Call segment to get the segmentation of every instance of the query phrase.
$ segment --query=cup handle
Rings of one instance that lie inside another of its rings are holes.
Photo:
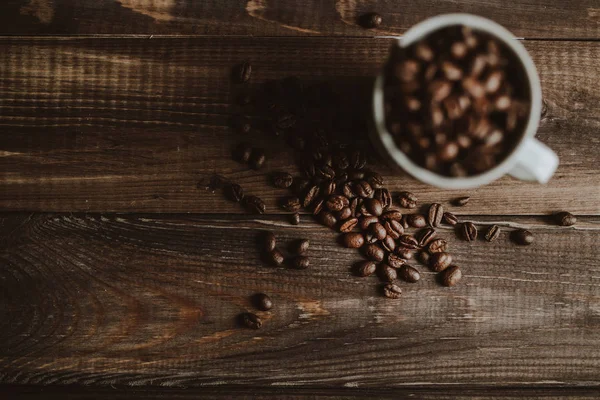
[[[515,166],[509,172],[510,175],[521,180],[528,181],[536,181],[543,184],[547,183],[553,175],[557,168],[559,163],[558,156],[547,146],[538,140],[531,138],[524,143],[517,157],[518,160]]]

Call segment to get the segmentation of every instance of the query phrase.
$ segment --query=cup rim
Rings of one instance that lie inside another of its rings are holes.
[[[413,26],[398,41],[399,47],[407,47],[425,36],[445,27],[456,25],[465,25],[477,30],[483,31],[499,39],[514,52],[521,62],[525,70],[529,85],[531,102],[529,116],[524,130],[519,141],[511,153],[500,163],[493,168],[480,174],[466,177],[449,177],[437,174],[418,165],[398,149],[392,136],[388,131],[385,123],[384,106],[384,73],[380,74],[376,79],[373,92],[373,115],[376,134],[387,153],[397,165],[416,178],[424,182],[441,188],[454,189],[463,189],[472,188],[484,185],[498,179],[510,171],[518,161],[519,153],[525,141],[533,137],[537,131],[539,125],[542,101],[541,86],[537,70],[529,54],[523,45],[505,28],[495,22],[485,18],[469,14],[445,14],[425,20]]]

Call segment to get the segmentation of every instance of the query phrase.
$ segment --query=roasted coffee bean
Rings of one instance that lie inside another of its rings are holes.
[[[383,226],[386,231],[388,236],[395,240],[399,238],[404,232],[404,228],[402,226],[398,221],[390,220],[389,221],[385,221],[383,222]]]
[[[363,252],[366,258],[372,261],[380,262],[384,260],[385,256],[385,251],[380,247],[376,244],[367,244],[363,246]]]
[[[425,251],[422,251],[418,253],[418,260],[424,265],[429,266],[430,258],[431,257],[429,252]]]
[[[321,185],[320,192],[322,196],[329,196],[335,193],[336,188],[336,184],[334,181],[328,180],[330,181],[326,181]]]
[[[355,265],[356,274],[361,277],[366,277],[371,275],[376,272],[377,266],[375,262],[371,261],[362,261],[358,263]]]
[[[436,272],[439,272],[447,268],[451,265],[452,261],[452,257],[449,253],[443,252],[437,252],[439,253],[434,253],[430,255],[429,261],[429,265],[432,270]]]
[[[262,311],[267,311],[271,309],[272,309],[273,305],[271,298],[267,295],[263,293],[259,293],[254,296],[254,303],[257,309],[258,309]]]
[[[343,221],[348,219],[352,217],[352,211],[350,207],[344,207],[343,209],[338,212],[337,216],[338,220]]]
[[[523,245],[530,245],[532,244],[534,240],[534,236],[533,235],[530,231],[522,229],[518,229],[520,230],[516,230],[511,233],[511,238],[516,244]]]
[[[225,193],[228,198],[233,201],[238,202],[242,201],[244,197],[244,194],[243,189],[239,184],[233,183],[228,185],[225,188]]]
[[[318,186],[316,185],[312,185],[314,186],[310,186],[306,192],[302,201],[302,206],[306,208],[308,208],[317,198],[319,194],[320,190]]]
[[[353,190],[359,197],[366,198],[370,197],[373,193],[373,189],[367,181],[363,180],[355,183],[353,187]]]
[[[339,211],[343,208],[349,206],[349,200],[345,196],[339,195],[331,195],[328,199],[326,203],[326,207],[331,211]]]
[[[281,207],[285,210],[291,212],[296,212],[301,209],[301,204],[299,199],[297,198],[299,197],[291,196],[287,196],[289,197],[284,197],[281,201]]]
[[[388,253],[387,258],[387,263],[394,268],[399,268],[403,265],[405,264],[406,260],[402,258],[398,255],[393,253]]]
[[[303,194],[308,187],[310,183],[311,182],[307,179],[299,177],[295,177],[292,184],[292,190],[296,195],[300,195]]]
[[[403,259],[408,260],[413,258],[413,254],[412,250],[406,247],[402,246],[396,249],[396,254]]]
[[[353,184],[350,182],[346,182],[342,187],[342,191],[343,195],[347,197],[348,199],[352,199],[356,197],[356,195],[353,190],[352,188]]]
[[[384,220],[388,220],[401,221],[402,219],[402,213],[398,210],[390,210],[385,212],[384,212],[381,217]]]
[[[455,225],[458,223],[458,218],[452,213],[448,212],[444,212],[443,216],[443,220],[446,224],[454,226]]]
[[[458,266],[451,266],[440,273],[439,279],[441,284],[445,286],[455,286],[459,282],[462,277],[462,273]]]
[[[419,271],[415,268],[409,265],[403,265],[398,271],[398,277],[403,280],[410,283],[415,283],[420,280],[420,275]]]
[[[276,247],[276,238],[273,232],[267,231],[266,230],[263,234],[263,238],[262,239],[264,246],[264,251],[268,253],[269,252],[273,251]]]
[[[282,266],[285,260],[283,253],[277,248],[276,248],[269,252],[265,254],[268,262],[275,266]]]
[[[384,227],[381,223],[377,222],[375,222],[369,226],[369,232],[373,234],[377,239],[378,240],[383,240],[387,235],[387,233]]]
[[[350,166],[355,170],[360,170],[364,168],[366,164],[366,158],[363,152],[359,150],[354,150],[350,155]]]
[[[352,216],[353,215],[357,217],[359,216],[359,209],[361,205],[362,207],[362,199],[360,198],[355,198],[350,201],[350,205],[349,206],[352,212]]]
[[[443,207],[441,204],[437,203],[433,203],[430,207],[428,213],[428,223],[433,227],[437,227],[440,225],[444,212]]]
[[[500,233],[500,229],[498,225],[493,225],[488,228],[488,229],[485,235],[485,237],[486,241],[491,242],[495,240],[499,237]]]
[[[427,249],[430,254],[432,254],[446,251],[448,247],[447,241],[443,239],[439,238],[441,239],[436,239],[430,242]]]
[[[368,13],[363,15],[359,17],[359,22],[362,27],[368,29],[372,29],[376,28],[380,26],[383,20],[381,15],[377,13],[373,12],[372,13]]]
[[[477,229],[473,223],[469,222],[465,222],[463,225],[462,229],[463,237],[468,241],[472,241],[476,240],[477,236]]]
[[[432,228],[426,228],[419,232],[418,237],[418,242],[419,246],[423,247],[427,245],[434,237],[436,233],[436,231]]]
[[[467,204],[469,202],[470,198],[469,196],[464,196],[466,197],[460,197],[453,200],[452,203],[457,206],[463,206]]]
[[[398,199],[399,202],[402,207],[412,209],[412,208],[416,208],[417,204],[417,198],[413,193],[404,191],[405,192],[400,192]]]
[[[372,216],[362,216],[359,220],[359,228],[362,230],[367,230],[371,224],[373,224],[379,221],[378,217]]]
[[[572,214],[568,212],[561,212],[554,215],[555,219],[559,226],[571,226],[575,224],[577,222],[577,218]]]
[[[344,247],[351,248],[358,248],[362,247],[365,242],[365,239],[362,233],[354,232],[350,232],[342,235],[340,240]]]
[[[355,228],[358,223],[358,219],[356,218],[350,218],[345,221],[340,225],[339,230],[340,232],[345,233],[350,232]]]
[[[365,239],[366,243],[373,244],[373,243],[377,243],[378,241],[377,237],[371,232],[369,232],[365,234]]]
[[[272,181],[274,186],[278,188],[289,188],[292,184],[294,180],[292,176],[288,173],[284,172],[275,172],[272,177]]]
[[[290,221],[292,225],[299,225],[300,221],[300,215],[299,213],[295,213],[290,217]]]
[[[296,269],[306,269],[309,267],[310,263],[309,258],[305,256],[299,256],[292,258],[289,265],[293,268]]]
[[[245,62],[243,63],[238,65],[234,68],[233,73],[233,77],[236,83],[244,83],[250,80],[252,72],[252,67],[250,63],[249,62]]]
[[[250,159],[250,158],[252,151],[252,145],[246,142],[243,142],[236,146],[236,147],[233,152],[233,156],[234,160],[235,160],[242,163],[247,163]]]
[[[325,205],[325,199],[321,198],[320,198],[313,202],[313,215],[318,215],[323,209]]]
[[[364,203],[369,213],[370,214],[374,216],[379,216],[381,215],[383,211],[383,207],[380,201],[374,198],[370,198],[372,199],[366,199]]]
[[[256,314],[250,313],[243,313],[240,317],[240,323],[247,328],[254,329],[260,329],[262,325],[262,320]]]
[[[290,246],[290,252],[293,254],[299,255],[303,254],[307,251],[308,251],[310,243],[309,240],[305,239],[299,239],[297,240],[292,242]]]
[[[250,195],[251,196],[245,196],[243,200],[244,205],[246,209],[250,212],[254,214],[264,214],[266,210],[266,206],[265,204],[259,197]]]
[[[383,186],[384,182],[384,178],[378,173],[373,171],[369,171],[367,175],[367,180],[373,189],[381,189]]]
[[[390,252],[394,251],[394,250],[396,246],[395,240],[392,237],[386,236],[381,242],[382,247],[387,251]]]
[[[396,269],[386,264],[381,263],[379,267],[379,275],[380,279],[384,282],[394,282],[397,278],[397,273]]]
[[[330,212],[328,211],[321,211],[317,216],[317,218],[321,224],[322,224],[332,229],[336,227],[337,221],[336,217]]]
[[[330,180],[335,178],[335,170],[330,166],[326,164],[315,168],[315,175],[320,177],[324,179]]]
[[[374,199],[376,199],[381,203],[382,207],[384,210],[388,208],[392,205],[392,196],[388,189],[382,188],[378,189],[376,189],[374,193]]]
[[[359,207],[358,212],[363,216],[373,216],[369,211],[364,201],[363,201]]]
[[[401,297],[402,291],[400,287],[395,284],[391,283],[389,283],[383,286],[383,292],[384,296],[390,299],[398,299]]]
[[[399,241],[400,244],[408,249],[416,249],[419,247],[418,242],[413,236],[406,234],[404,234],[400,236]]]
[[[363,180],[365,176],[365,171],[363,170],[351,170],[350,172],[349,170],[348,176],[349,180],[353,180],[357,181],[359,180]]]
[[[405,215],[408,225],[415,228],[422,228],[426,226],[427,226],[427,221],[425,217],[423,215],[419,214],[407,214],[409,215]]]
[[[263,150],[259,148],[253,148],[250,157],[249,164],[253,170],[259,170],[264,164],[266,160],[266,158],[265,154]]]

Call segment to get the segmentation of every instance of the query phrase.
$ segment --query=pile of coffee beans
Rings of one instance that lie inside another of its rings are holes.
[[[523,65],[513,52],[506,45],[487,34],[462,26],[452,26],[438,31],[407,48],[394,47],[385,73],[385,116],[387,129],[394,137],[397,147],[416,163],[436,173],[447,176],[461,177],[483,173],[501,162],[513,149],[523,133],[530,110],[529,88]]]

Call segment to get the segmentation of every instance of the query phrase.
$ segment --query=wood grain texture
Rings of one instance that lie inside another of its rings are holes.
[[[504,25],[518,37],[539,38],[598,38],[600,30],[600,7],[595,0],[575,0],[566,2],[558,0],[519,0],[511,2],[470,0],[457,2],[448,0],[408,0],[400,3],[394,0],[338,0],[325,2],[317,0],[255,0],[233,1],[209,0],[112,0],[106,1],[84,0],[11,0],[0,5],[0,34],[189,34],[222,35],[283,36],[298,35],[351,36],[400,35],[416,23],[435,15],[454,12],[466,12],[488,17]],[[365,30],[358,26],[357,19],[361,14],[376,11],[383,15],[384,21],[379,30]]]
[[[571,229],[546,224],[542,218],[469,218],[477,223],[499,222],[504,225],[527,227],[535,234],[535,244],[527,248],[509,244],[506,233],[495,243],[459,241],[450,230],[440,231],[449,241],[456,263],[462,266],[465,276],[459,287],[440,288],[431,272],[420,266],[423,278],[419,284],[403,284],[403,299],[394,301],[380,297],[378,279],[352,277],[348,266],[361,258],[355,251],[335,245],[335,233],[308,221],[293,227],[281,217],[255,219],[237,216],[154,215],[8,214],[0,220],[0,382],[8,384],[65,385],[195,386],[238,384],[275,387],[302,386],[364,388],[401,388],[414,385],[600,385],[600,268],[600,220],[596,217],[585,218]],[[269,267],[260,261],[255,242],[261,230],[272,229],[282,244],[301,236],[310,239],[311,269],[301,271]],[[252,308],[249,297],[258,291],[270,294],[276,303],[273,311],[261,313],[265,326],[257,332],[237,327],[236,315]]]
[[[328,80],[345,94],[341,97],[357,100],[365,114],[372,77],[378,73],[392,42],[382,39],[266,38],[108,39],[56,38],[34,39],[0,39],[0,209],[37,211],[196,212],[239,213],[243,210],[197,188],[197,184],[216,172],[240,183],[247,191],[265,198],[270,213],[277,212],[274,200],[284,192],[269,188],[264,172],[279,169],[294,171],[292,151],[280,140],[256,132],[243,139],[229,128],[232,114],[246,112],[231,105],[242,87],[230,84],[231,66],[248,58],[254,65],[253,88],[266,80],[296,75],[309,82]],[[472,214],[542,214],[564,209],[580,214],[594,215],[600,213],[598,134],[600,97],[596,83],[599,74],[600,42],[572,42],[526,41],[526,46],[531,52],[541,74],[547,110],[538,137],[557,152],[562,162],[553,180],[546,186],[520,182],[507,177],[493,184],[470,192],[474,199],[465,211]],[[391,190],[413,190],[423,202],[448,199],[465,192],[441,191],[419,183],[410,177],[381,168]],[[269,159],[266,170],[258,174],[229,159],[232,146],[246,138],[265,148]]]

